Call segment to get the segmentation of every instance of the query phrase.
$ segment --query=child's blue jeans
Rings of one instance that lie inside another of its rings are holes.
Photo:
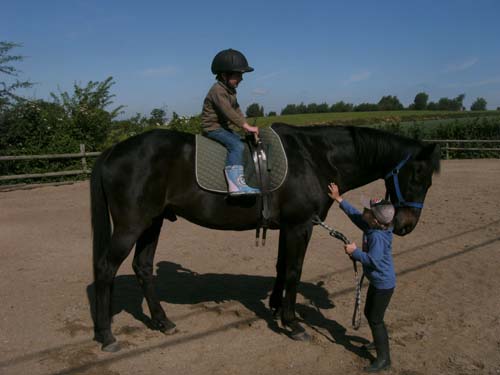
[[[242,141],[240,140],[240,136],[230,130],[227,130],[223,128],[219,128],[205,133],[206,136],[220,143],[225,146],[228,151],[226,162],[226,166],[237,165],[243,165],[243,159],[244,145]]]

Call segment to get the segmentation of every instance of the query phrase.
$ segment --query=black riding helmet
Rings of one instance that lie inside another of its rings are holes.
[[[220,51],[214,58],[212,62],[211,69],[212,73],[216,75],[221,73],[238,72],[244,73],[248,72],[252,72],[254,69],[248,65],[248,61],[242,53],[236,50],[232,49],[225,49],[227,50]]]

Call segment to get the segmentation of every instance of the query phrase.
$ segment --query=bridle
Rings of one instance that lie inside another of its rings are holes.
[[[423,208],[423,202],[407,202],[402,195],[399,184],[398,174],[403,167],[409,160],[412,157],[409,153],[402,161],[398,163],[398,165],[387,174],[384,179],[386,181],[392,177],[395,192],[397,201],[393,204],[396,208],[403,207],[409,207],[421,209]],[[390,199],[390,194],[388,190],[386,193],[386,199]]]

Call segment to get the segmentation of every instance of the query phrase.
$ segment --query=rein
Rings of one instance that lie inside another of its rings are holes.
[[[423,208],[423,202],[409,202],[405,201],[400,189],[398,174],[405,164],[407,163],[411,156],[409,153],[402,161],[384,177],[385,181],[386,181],[392,177],[393,182],[397,200],[394,204],[395,208],[402,207],[411,207],[421,209]],[[386,195],[386,199],[391,198],[389,193],[387,190]]]
[[[360,329],[361,321],[361,311],[360,307],[361,303],[361,293],[362,285],[364,278],[364,272],[360,279],[358,272],[357,264],[355,260],[351,258],[353,265],[356,286],[356,290],[355,305],[352,318],[352,327],[356,330]],[[315,217],[312,221],[313,223],[321,226],[329,231],[330,236],[334,237],[340,240],[345,244],[349,244],[350,242],[345,235],[335,229],[330,227],[320,220],[319,216],[315,216]]]

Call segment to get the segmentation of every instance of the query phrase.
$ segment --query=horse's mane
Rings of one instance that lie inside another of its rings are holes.
[[[365,155],[368,151],[372,157],[369,163],[375,163],[382,166],[385,159],[394,165],[410,154],[411,159],[430,160],[433,172],[439,172],[440,168],[440,151],[438,145],[430,145],[418,140],[404,136],[373,128],[350,126],[350,130],[356,149],[358,155]]]
[[[392,164],[399,161],[408,154],[415,156],[423,147],[422,142],[410,138],[387,132],[382,130],[366,127],[350,126],[349,129],[358,155],[370,155],[370,157],[365,159],[370,163],[381,165],[386,160]]]
[[[418,157],[422,151],[426,146],[426,144],[418,140],[379,129],[361,126],[325,125],[296,126],[283,124],[272,124],[277,126],[286,131],[289,130],[295,134],[302,136],[320,136],[326,140],[327,138],[333,145],[338,144],[340,138],[347,133],[352,140],[355,150],[359,162],[363,163],[367,166],[376,165],[387,165],[388,169],[395,165],[409,154],[414,158]],[[437,151],[426,156],[431,160],[433,171],[438,172],[440,165],[440,156],[439,149],[437,146]]]

